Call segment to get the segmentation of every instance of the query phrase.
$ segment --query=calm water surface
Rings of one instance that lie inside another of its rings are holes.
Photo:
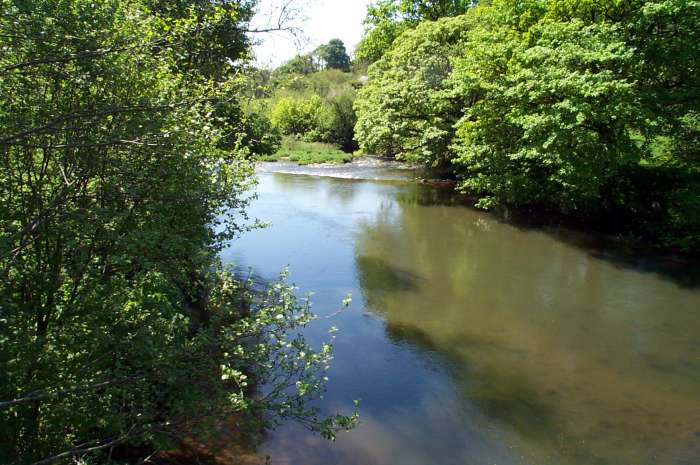
[[[325,411],[352,411],[352,399],[360,399],[361,426],[330,444],[291,424],[271,434],[263,448],[275,464],[452,465],[592,465],[700,464],[700,281],[692,265],[635,256],[617,257],[590,239],[571,232],[518,227],[453,202],[447,191],[406,182],[361,180],[304,175],[302,169],[264,167],[260,171],[259,197],[252,206],[251,215],[273,224],[235,241],[223,258],[252,269],[265,279],[274,279],[287,264],[302,293],[313,291],[314,310],[320,315],[335,313],[346,294],[353,294],[353,305],[341,316],[317,322],[307,335],[316,343],[327,340],[329,326],[339,327],[329,390],[322,403]],[[375,178],[372,166],[359,169],[361,177]],[[389,179],[402,178],[400,171],[384,172]]]

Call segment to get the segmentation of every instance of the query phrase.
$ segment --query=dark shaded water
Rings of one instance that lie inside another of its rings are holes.
[[[251,215],[273,224],[267,229],[255,231],[236,241],[223,257],[272,280],[287,264],[302,292],[314,291],[314,310],[321,315],[334,313],[347,293],[353,293],[352,308],[334,319],[320,321],[308,332],[312,341],[326,340],[329,326],[340,328],[325,409],[351,411],[353,399],[361,399],[361,426],[330,444],[291,424],[272,434],[263,448],[275,464],[489,465],[700,464],[700,294],[696,267],[630,255],[622,257],[595,246],[595,239],[563,230],[544,231],[505,224],[488,215],[453,203],[446,192],[410,183],[382,182],[276,173],[267,165],[260,172],[259,198],[251,207]]]

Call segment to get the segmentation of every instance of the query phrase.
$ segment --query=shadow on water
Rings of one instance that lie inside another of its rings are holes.
[[[450,186],[438,186],[414,184],[408,188],[396,194],[396,200],[400,203],[409,205],[428,206],[465,206],[469,204],[469,198],[458,193]]]
[[[670,280],[679,286],[689,289],[700,289],[700,263],[697,258],[693,258],[647,250],[609,238],[592,236],[587,234],[569,231],[559,231],[544,227],[554,238],[579,248],[595,259],[608,261],[616,267],[634,270],[645,273],[653,273],[664,279]]]
[[[603,233],[588,232],[578,229],[565,218],[534,213],[502,211],[494,214],[499,220],[524,230],[536,230],[544,232],[557,240],[580,249],[595,259],[606,261],[617,267],[645,273],[657,274],[660,278],[669,280],[684,288],[691,289],[700,289],[700,256],[694,255],[660,251],[633,241]]]
[[[443,358],[442,366],[448,369],[461,387],[466,410],[474,405],[486,416],[511,428],[525,436],[546,436],[552,434],[555,429],[553,409],[533,386],[529,385],[526,378],[513,372],[507,373],[483,369],[473,370],[469,361],[461,353],[436,343],[429,333],[415,326],[398,324],[388,321],[385,327],[386,335],[396,343],[404,343],[419,349],[421,354],[429,353]],[[488,346],[493,347],[493,341],[476,337],[469,341],[455,341],[456,346],[476,348]]]
[[[537,389],[528,384],[526,378],[509,373],[487,372],[480,371],[464,381],[464,395],[479,408],[484,415],[513,429],[523,436],[547,438],[552,436],[556,431],[554,411],[550,404],[542,397]]]
[[[385,330],[387,337],[395,343],[407,343],[426,352],[439,352],[441,348],[436,344],[428,333],[415,326],[409,325],[399,324],[389,321],[387,321],[385,325]]]
[[[414,185],[396,195],[397,201],[402,204],[428,207],[441,206],[464,208],[497,220],[503,224],[512,226],[524,231],[538,231],[546,234],[556,240],[575,247],[584,252],[594,259],[603,260],[621,268],[647,273],[655,274],[684,288],[693,289],[700,289],[700,255],[660,251],[646,245],[603,232],[590,231],[590,224],[579,224],[568,217],[551,213],[523,210],[502,209],[488,213],[473,207],[476,199],[456,192],[452,185]]]
[[[393,266],[385,260],[378,257],[368,256],[361,256],[356,258],[356,265],[360,272],[360,280],[363,287],[371,292],[376,291],[386,293],[416,290],[421,280],[420,276],[410,271]]]

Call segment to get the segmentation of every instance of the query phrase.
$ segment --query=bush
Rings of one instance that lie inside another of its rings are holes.
[[[353,92],[344,94],[329,100],[328,104],[329,108],[329,116],[326,122],[327,126],[328,142],[336,144],[344,151],[350,153],[354,152],[358,147],[354,135],[354,129],[357,121],[357,117],[354,108],[353,109],[355,94]]]
[[[271,115],[271,122],[285,135],[305,136],[313,132],[315,138],[323,138],[322,132],[325,108],[322,99],[315,95],[308,98],[290,97],[286,97],[277,101],[272,110]]]
[[[251,155],[256,156],[272,155],[278,151],[281,145],[282,140],[282,136],[279,129],[274,125],[269,117],[262,112],[254,111],[245,116],[243,122],[243,145],[249,149]]]
[[[308,98],[302,97],[284,97],[277,101],[272,110],[272,115],[271,119],[275,127],[284,135],[297,137],[309,142],[324,142],[339,145],[345,152],[353,152],[356,148],[354,137],[354,128],[356,121],[355,112],[353,108],[354,98],[354,92],[347,92],[325,100],[316,94]]]
[[[298,139],[292,136],[288,136],[283,139],[281,148],[274,154],[259,157],[258,159],[262,161],[278,161],[284,158],[302,165],[325,163],[347,163],[353,160],[353,155],[342,151],[334,144],[319,142],[310,142]]]

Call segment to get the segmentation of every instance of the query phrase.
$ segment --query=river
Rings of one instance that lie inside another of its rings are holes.
[[[328,339],[329,326],[339,328],[329,386],[321,405],[326,412],[352,411],[354,398],[360,400],[361,425],[331,444],[291,423],[269,434],[262,448],[273,464],[424,465],[697,465],[700,461],[700,283],[697,266],[672,259],[622,251],[613,243],[563,228],[526,226],[504,222],[493,215],[467,207],[448,190],[401,180],[406,172],[374,167],[307,169],[267,164],[259,169],[258,199],[251,204],[250,215],[270,223],[270,227],[247,233],[224,252],[224,259],[242,268],[250,267],[265,280],[273,280],[286,265],[302,294],[313,290],[314,311],[321,316],[335,313],[347,293],[354,297],[350,308],[336,317],[316,322],[306,334],[315,344]]]

